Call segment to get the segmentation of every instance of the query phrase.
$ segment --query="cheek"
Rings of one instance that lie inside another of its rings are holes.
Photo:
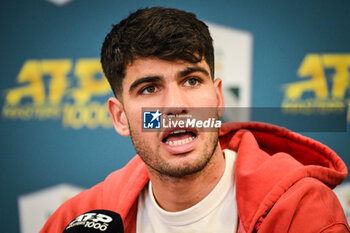
[[[138,114],[133,114],[135,115],[131,115],[129,119],[129,128],[135,132],[141,132],[142,127],[142,123],[140,118]]]
[[[197,94],[196,98],[192,98],[197,100],[195,102],[196,106],[197,107],[216,107],[217,103],[218,103],[216,94],[215,89],[211,88],[208,88],[204,90]]]
[[[128,121],[129,129],[135,131],[140,131],[142,126],[141,123],[141,112],[140,110],[126,109],[125,108],[125,113]]]

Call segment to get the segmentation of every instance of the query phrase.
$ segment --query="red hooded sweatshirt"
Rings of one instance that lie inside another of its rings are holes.
[[[235,167],[235,179],[239,224],[238,233],[245,233],[257,232],[262,233],[285,233],[350,232],[350,230],[340,203],[331,189],[342,182],[347,177],[347,169],[343,161],[331,149],[320,143],[283,128],[263,123],[224,123],[220,132],[220,144],[223,149],[230,149],[238,152]],[[78,216],[88,211],[99,209],[111,210],[120,214],[124,227],[124,231],[128,233],[135,233],[138,199],[139,194],[147,183],[149,179],[145,165],[139,156],[135,156],[125,167],[111,174],[102,182],[67,201],[50,217],[40,233],[62,233],[67,225]]]

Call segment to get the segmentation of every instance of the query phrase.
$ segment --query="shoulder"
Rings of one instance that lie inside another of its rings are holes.
[[[306,177],[299,180],[286,191],[285,195],[282,195],[281,200],[282,201],[285,199],[294,199],[297,201],[296,204],[301,208],[307,208],[311,210],[322,209],[324,213],[327,208],[327,212],[334,213],[343,212],[339,202],[336,196],[332,190],[325,184],[319,180],[315,178],[310,177]],[[335,218],[334,214],[331,218]]]
[[[69,223],[71,221],[78,216],[83,213],[93,209],[98,209],[102,202],[102,190],[103,182],[102,182],[89,189],[82,192],[70,199],[63,203],[50,217],[40,232],[43,233],[50,232],[54,233],[63,232],[64,229]]]
[[[102,182],[89,189],[82,192],[62,204],[50,217],[41,231],[41,233],[47,232],[54,233],[62,233],[64,229],[69,223],[71,221],[80,215],[91,210],[102,209],[114,211],[121,215],[123,219],[127,216],[134,203],[137,199],[139,193],[148,181],[148,174],[144,165],[139,156],[135,156],[125,167],[112,173]]]
[[[298,181],[287,190],[285,192],[278,200],[265,217],[266,223],[275,224],[285,227],[288,232],[323,232],[323,230],[337,228],[346,230],[340,232],[350,232],[343,210],[334,192],[326,185],[315,178],[307,177]]]

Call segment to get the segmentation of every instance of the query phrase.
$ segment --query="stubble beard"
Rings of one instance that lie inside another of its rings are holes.
[[[202,154],[196,158],[193,162],[189,163],[185,163],[180,165],[176,165],[172,164],[168,161],[164,160],[162,157],[158,156],[160,151],[161,143],[153,150],[149,144],[143,140],[146,138],[143,133],[139,134],[136,133],[129,127],[131,138],[136,151],[147,166],[157,172],[159,175],[169,177],[176,178],[180,178],[186,176],[195,174],[203,170],[207,166],[214,154],[216,150],[218,142],[218,131],[212,132],[207,135],[209,135],[205,142],[203,146],[197,153]],[[187,153],[182,155],[180,154],[175,156],[186,156]]]

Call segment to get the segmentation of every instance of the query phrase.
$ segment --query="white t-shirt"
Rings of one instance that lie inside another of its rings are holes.
[[[224,150],[225,160],[225,170],[223,175],[215,187],[205,198],[195,205],[187,209],[176,212],[168,212],[161,208],[157,203],[153,195],[151,181],[143,190],[139,195],[137,219],[137,233],[204,233],[206,232],[211,233],[215,232],[226,233],[226,232],[233,233],[237,231],[237,224],[238,220],[236,199],[235,196],[234,173],[234,165],[236,157],[236,152],[229,150]]]

